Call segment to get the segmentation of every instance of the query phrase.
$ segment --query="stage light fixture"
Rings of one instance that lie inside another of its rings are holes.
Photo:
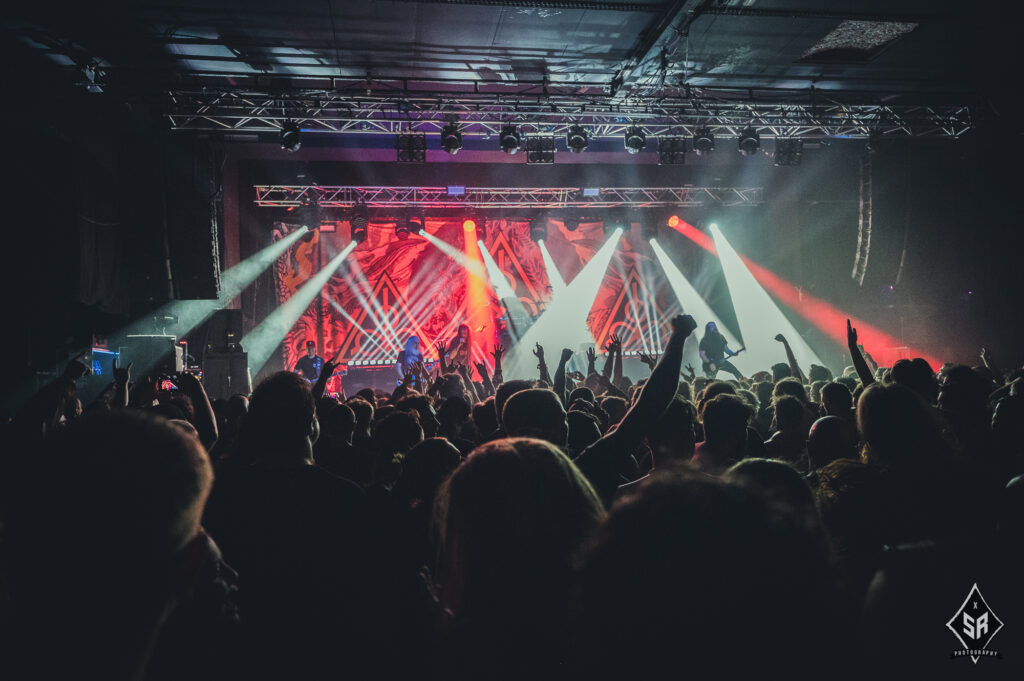
[[[563,223],[567,231],[572,232],[576,231],[578,229],[580,221],[579,217],[575,214],[568,214],[563,217]]]
[[[443,150],[452,155],[456,155],[462,147],[462,135],[457,120],[451,120],[448,125],[441,130],[441,145]]]
[[[352,208],[350,219],[351,235],[351,241],[358,244],[363,242],[367,239],[368,229],[368,210],[365,204],[361,203],[357,203]]]
[[[417,211],[408,212],[405,219],[405,236],[401,235],[398,230],[398,225],[396,225],[396,236],[401,239],[405,238],[410,234],[420,234],[424,227],[424,217]]]
[[[545,216],[532,216],[529,221],[529,231],[531,240],[538,242],[547,238],[547,221]]]
[[[741,154],[748,156],[756,154],[760,147],[760,139],[757,131],[753,126],[748,126],[740,132],[738,140],[738,148]]]
[[[298,209],[297,214],[300,226],[305,227],[310,231],[310,235],[319,228],[320,222],[320,213],[319,204],[317,200],[307,194],[303,199],[301,204]]]
[[[568,130],[566,134],[566,142],[570,151],[574,153],[581,153],[587,148],[589,140],[587,130],[578,124],[573,124]]]
[[[686,139],[681,137],[659,137],[658,150],[659,165],[683,165],[685,162],[686,144]]]
[[[425,163],[426,159],[426,135],[423,133],[404,133],[396,136],[395,145],[397,162],[410,163]]]
[[[713,151],[715,146],[715,138],[709,127],[703,127],[698,129],[694,133],[692,143],[694,152],[699,156],[705,155]]]
[[[775,142],[775,150],[773,156],[773,161],[775,166],[795,166],[800,165],[802,158],[803,140],[796,138],[777,138]]]
[[[499,137],[499,145],[501,150],[508,155],[513,155],[518,151],[521,145],[521,136],[516,126],[512,125],[507,125],[502,128]]]
[[[642,128],[636,125],[632,125],[626,131],[624,135],[624,144],[626,149],[630,154],[634,154],[638,153],[646,147],[646,135]]]
[[[630,225],[620,210],[612,210],[607,213],[602,223],[602,228],[603,232],[606,237],[611,236],[617,230],[626,231]]]
[[[554,163],[555,148],[554,135],[532,135],[526,138],[526,161],[530,164],[550,164]]]
[[[675,227],[679,225],[681,221],[678,215],[673,215],[668,218],[667,222],[668,226],[675,228]]]
[[[398,240],[406,240],[410,235],[410,231],[408,222],[401,219],[397,219],[395,225],[395,235]]]
[[[294,152],[299,150],[301,146],[301,132],[298,124],[290,120],[286,120],[282,125],[279,134],[279,139],[282,149],[290,152]]]

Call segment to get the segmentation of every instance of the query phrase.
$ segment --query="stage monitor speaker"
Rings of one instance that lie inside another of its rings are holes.
[[[209,321],[206,328],[205,352],[222,353],[235,352],[239,350],[242,333],[242,311],[238,309],[223,309],[217,311]]]
[[[204,359],[203,372],[203,383],[207,393],[211,399],[227,399],[236,394],[250,395],[251,391],[251,379],[248,366],[247,353],[242,352],[224,353],[207,352]]]
[[[160,374],[168,375],[180,373],[184,370],[184,348],[178,344],[176,336],[170,335],[127,335],[120,349],[120,361],[122,366],[126,366],[131,363],[137,375],[147,374],[151,375]]]

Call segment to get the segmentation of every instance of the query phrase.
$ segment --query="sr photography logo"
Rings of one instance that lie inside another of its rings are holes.
[[[987,648],[992,640],[1003,626],[1003,623],[985,601],[976,582],[972,587],[963,603],[946,625],[955,636],[963,647],[963,650],[956,650],[951,654],[951,658],[969,656],[976,665],[981,657],[1002,658],[998,651]]]

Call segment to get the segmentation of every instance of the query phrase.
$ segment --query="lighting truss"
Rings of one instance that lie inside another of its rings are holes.
[[[393,135],[405,132],[438,133],[455,116],[464,136],[497,136],[511,120],[526,134],[543,133],[563,137],[572,125],[584,125],[591,138],[621,138],[633,124],[642,126],[648,136],[691,137],[699,128],[708,128],[716,136],[736,139],[745,127],[755,126],[763,139],[843,137],[866,138],[872,135],[903,137],[933,136],[958,137],[974,126],[971,109],[963,104],[907,104],[842,101],[836,93],[796,91],[772,100],[756,99],[755,93],[715,92],[707,89],[679,90],[618,100],[594,88],[506,88],[499,91],[416,91],[374,83],[370,90],[315,90],[274,93],[236,90],[170,92],[167,113],[172,129],[244,133],[277,132],[288,119],[297,122],[305,133],[331,133]]]
[[[601,188],[595,192],[573,187],[551,188],[465,187],[462,194],[450,194],[447,187],[345,186],[301,185],[255,185],[256,205],[263,207],[298,207],[314,201],[322,208],[350,208],[360,202],[371,208],[431,207],[436,208],[593,208],[697,207],[710,205],[733,206],[753,206],[763,203],[763,187],[702,187],[636,188]]]

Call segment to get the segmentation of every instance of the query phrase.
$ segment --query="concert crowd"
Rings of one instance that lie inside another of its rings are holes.
[[[293,370],[267,376],[250,394],[210,401],[199,378],[184,374],[173,392],[123,366],[97,401],[82,405],[75,388],[86,367],[75,361],[4,425],[0,480],[0,679],[477,679],[710,677],[749,678],[758,673],[832,677],[901,669],[947,673],[959,666],[1019,667],[1024,648],[1024,560],[1024,369],[1003,367],[984,350],[977,366],[944,364],[937,372],[921,358],[877,367],[848,322],[849,366],[839,374],[821,366],[799,366],[785,337],[777,335],[779,363],[745,377],[730,364],[725,343],[701,343],[705,367],[683,366],[686,337],[718,332],[680,315],[661,357],[642,356],[650,375],[634,383],[622,375],[622,341],[586,353],[587,373],[566,370],[574,351],[536,346],[537,374],[504,377],[500,345],[480,364],[440,342],[434,370],[409,355],[395,390],[324,394],[337,365],[324,360],[313,385]]]

